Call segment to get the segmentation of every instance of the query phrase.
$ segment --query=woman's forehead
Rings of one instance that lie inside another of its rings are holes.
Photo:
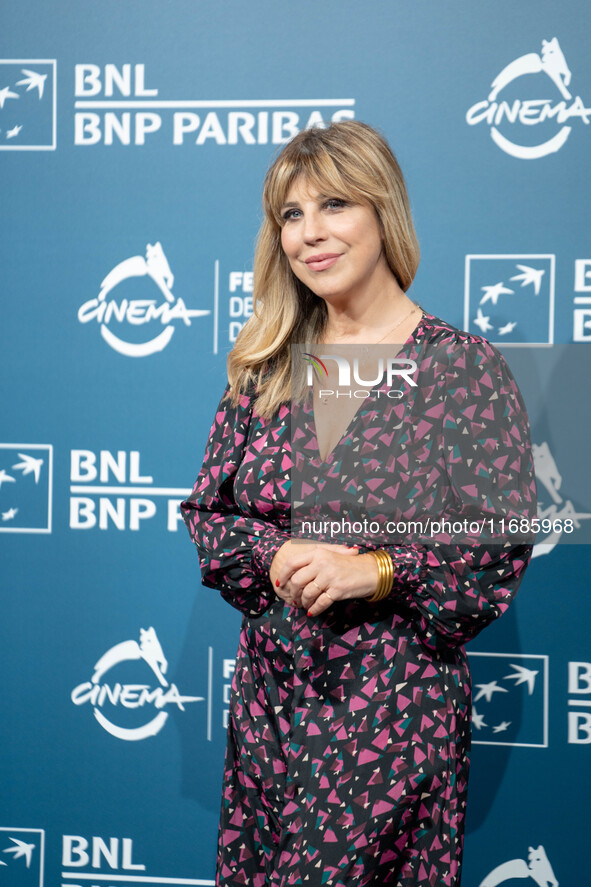
[[[292,180],[286,191],[284,200],[286,202],[315,199],[319,196],[325,194],[326,189],[306,175],[300,174]]]
[[[330,179],[307,173],[300,173],[292,178],[286,185],[280,198],[281,205],[289,202],[305,200],[315,200],[320,197],[335,196],[346,196],[346,191],[349,191],[341,181],[335,177]]]

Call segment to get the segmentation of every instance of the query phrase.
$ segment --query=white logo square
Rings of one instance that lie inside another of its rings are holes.
[[[537,654],[484,653],[468,651],[472,676],[472,744],[544,748],[548,746],[548,710],[549,656]]]
[[[49,444],[16,444],[0,443],[0,532],[37,533],[51,533],[52,525],[52,493],[53,447]]]
[[[554,254],[473,254],[466,256],[465,267],[464,327],[466,331],[483,336],[497,345],[515,344],[526,345],[554,344],[555,258]]]
[[[12,60],[0,58],[0,150],[56,150],[57,93],[57,60],[24,59]]]
[[[3,887],[43,887],[44,877],[44,856],[45,834],[44,829],[0,827],[0,882]]]

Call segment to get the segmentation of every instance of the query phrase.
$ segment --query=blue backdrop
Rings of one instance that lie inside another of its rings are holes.
[[[412,294],[427,310],[506,347],[531,410],[542,518],[574,521],[575,533],[544,532],[514,607],[472,644],[475,722],[464,880],[466,887],[547,881],[578,887],[589,877],[586,804],[591,788],[591,658],[587,580],[591,499],[588,487],[588,347],[591,340],[591,257],[588,162],[591,140],[590,6],[583,0],[377,2],[210,2],[22,0],[4,5],[0,15],[0,158],[3,227],[0,243],[0,566],[2,643],[0,885],[212,884],[227,706],[240,616],[200,584],[196,557],[178,515],[178,502],[195,478],[224,380],[226,354],[252,307],[252,258],[263,174],[280,145],[300,128],[322,120],[360,118],[384,131],[406,174],[423,255]]]

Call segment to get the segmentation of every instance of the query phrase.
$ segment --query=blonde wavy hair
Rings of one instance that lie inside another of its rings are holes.
[[[241,331],[228,359],[228,377],[231,388],[230,398],[236,403],[241,393],[253,387],[256,394],[254,409],[260,416],[269,417],[294,395],[292,372],[292,345],[321,341],[327,318],[326,304],[294,275],[281,246],[281,230],[284,223],[280,211],[294,182],[301,177],[321,193],[374,207],[381,229],[384,253],[390,269],[403,290],[407,291],[417,271],[420,253],[403,176],[397,161],[385,139],[373,128],[361,122],[350,120],[331,124],[326,128],[313,128],[299,132],[283,149],[266,174],[263,190],[264,219],[258,235],[254,264],[253,313]]]

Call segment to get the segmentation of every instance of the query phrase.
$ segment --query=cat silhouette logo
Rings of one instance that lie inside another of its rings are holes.
[[[24,59],[22,60],[0,60],[0,150],[56,150],[56,60]]]
[[[27,533],[51,533],[52,525],[52,482],[53,446],[48,444],[0,444],[0,532]]]
[[[0,884],[4,887],[43,887],[45,831],[41,829],[0,827]]]
[[[528,851],[528,861],[521,859],[512,859],[498,866],[490,872],[480,884],[479,887],[497,887],[515,879],[528,879],[540,887],[559,887],[559,883],[556,878],[543,846],[541,845],[536,848],[529,846]]]
[[[581,529],[582,522],[591,519],[591,512],[578,510],[575,504],[562,489],[562,477],[548,443],[544,441],[539,444],[533,443],[532,448],[537,482],[538,500],[538,516],[543,531],[548,524],[548,530],[539,534],[531,556],[536,557],[550,553],[561,540],[569,540],[569,536],[564,537],[565,527],[572,527],[574,531]],[[570,535],[570,539],[576,538]]]
[[[88,300],[78,310],[78,321],[85,324],[93,321],[99,323],[102,338],[115,351],[129,357],[145,357],[161,351],[169,344],[175,329],[174,322],[180,321],[186,326],[191,326],[191,318],[209,315],[211,310],[187,308],[182,298],[175,298],[172,292],[174,277],[161,244],[147,244],[145,257],[138,255],[125,259],[113,268],[102,282],[98,297]],[[150,324],[159,330],[157,334],[146,341],[140,329]],[[107,298],[117,287],[121,287],[119,298]],[[165,300],[158,302],[154,295],[157,291]],[[125,336],[118,331],[125,329]],[[140,285],[136,279],[144,280]],[[138,340],[129,341],[133,337]]]
[[[480,335],[499,345],[508,344],[552,344],[554,336],[553,326],[554,306],[555,256],[551,254],[472,254],[466,256],[465,275],[464,326],[467,331]]]
[[[573,120],[588,124],[591,117],[591,108],[586,108],[580,96],[573,97],[568,88],[572,75],[558,41],[555,37],[541,42],[541,52],[529,52],[508,63],[492,81],[488,98],[473,105],[466,114],[467,124],[473,126],[483,122],[490,127],[491,138],[500,149],[510,156],[521,159],[537,159],[559,151],[570,136]],[[538,74],[545,75],[545,79],[530,77]],[[546,98],[550,91],[554,92],[554,98]],[[528,98],[527,89],[535,90]]]
[[[97,721],[107,732],[121,740],[135,741],[154,736],[162,729],[168,718],[168,712],[164,710],[166,706],[175,705],[183,712],[185,703],[203,701],[203,697],[182,696],[174,683],[169,684],[165,676],[168,664],[154,628],[140,629],[140,641],[126,640],[110,648],[95,664],[92,679],[79,685],[72,691],[71,698],[73,703],[78,706],[90,703]],[[116,682],[110,683],[103,679],[113,669],[117,676],[132,678],[128,683]],[[146,667],[156,679],[159,686],[152,688],[145,680]],[[146,720],[145,709],[153,714]],[[139,667],[134,668],[130,663],[137,663]],[[120,723],[114,723],[115,717]]]

